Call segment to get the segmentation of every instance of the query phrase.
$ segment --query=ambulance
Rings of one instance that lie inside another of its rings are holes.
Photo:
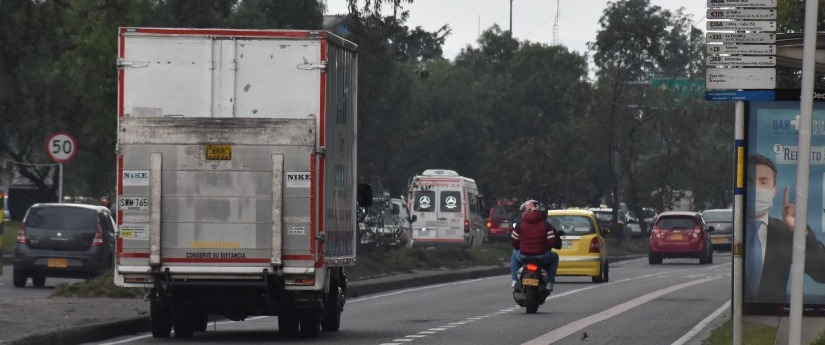
[[[475,180],[459,175],[456,171],[441,169],[429,169],[411,179],[409,186],[409,201],[410,214],[415,220],[412,224],[411,246],[416,247],[447,246],[458,246],[471,248],[481,244],[484,240],[486,231],[482,214],[483,209],[479,191]]]

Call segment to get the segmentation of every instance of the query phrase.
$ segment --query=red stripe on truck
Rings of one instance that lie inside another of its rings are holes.
[[[320,75],[320,122],[319,141],[321,147],[325,147],[326,123],[326,97],[327,75],[326,70],[321,70]],[[318,178],[319,184],[319,202],[318,215],[319,223],[318,232],[324,232],[324,214],[325,210],[322,205],[324,205],[325,169],[325,157],[320,155],[319,164],[319,174]],[[322,64],[327,62],[327,42],[325,39],[320,41],[320,59]],[[319,256],[318,254],[316,257],[315,267],[323,267],[323,242],[317,242]],[[314,233],[310,241],[315,242],[315,237]]]
[[[142,34],[173,35],[192,35],[215,36],[251,37],[295,38],[309,38],[309,31],[273,30],[253,30],[231,29],[192,29],[170,28],[135,28],[134,32]]]
[[[200,258],[163,258],[161,262],[168,263],[263,263],[267,264],[271,262],[270,258],[240,258],[234,259],[228,258],[222,259]]]

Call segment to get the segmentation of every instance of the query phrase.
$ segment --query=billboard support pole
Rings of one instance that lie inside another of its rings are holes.
[[[733,278],[732,295],[733,345],[742,345],[743,299],[743,257],[744,211],[744,179],[745,173],[744,168],[745,150],[744,146],[745,118],[745,110],[744,101],[735,101],[735,131],[734,160],[735,164],[734,189],[734,217],[733,221],[734,228],[733,241],[731,253],[732,257],[732,276]]]
[[[806,0],[803,48],[802,75],[799,129],[796,194],[796,215],[793,232],[793,253],[791,270],[790,315],[788,344],[801,344],[801,326],[803,307],[803,293],[805,257],[805,243],[807,228],[807,218],[810,166],[811,132],[813,104],[814,75],[816,44],[818,4],[818,0]]]

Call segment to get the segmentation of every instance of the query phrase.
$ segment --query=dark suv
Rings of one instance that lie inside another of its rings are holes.
[[[115,248],[115,225],[108,208],[100,206],[60,203],[32,204],[19,227],[14,250],[13,267],[13,286],[18,287],[25,287],[27,278],[31,277],[34,286],[41,287],[45,285],[46,277],[83,278],[91,278],[112,267]]]

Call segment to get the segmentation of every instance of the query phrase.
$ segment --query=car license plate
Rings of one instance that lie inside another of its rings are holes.
[[[539,284],[539,283],[538,279],[528,278],[523,278],[522,281],[522,285],[525,286],[538,286]]]
[[[712,243],[717,244],[722,243],[726,243],[726,239],[721,237],[717,237],[712,239]]]
[[[681,234],[672,234],[670,238],[672,240],[683,240],[683,235]]]
[[[67,268],[68,266],[68,262],[66,258],[48,258],[47,265],[50,268]]]
[[[564,249],[568,249],[572,248],[572,241],[568,240],[563,240],[562,243],[562,248]]]
[[[232,145],[221,145],[211,144],[206,146],[206,159],[211,160],[231,160],[232,149]]]

